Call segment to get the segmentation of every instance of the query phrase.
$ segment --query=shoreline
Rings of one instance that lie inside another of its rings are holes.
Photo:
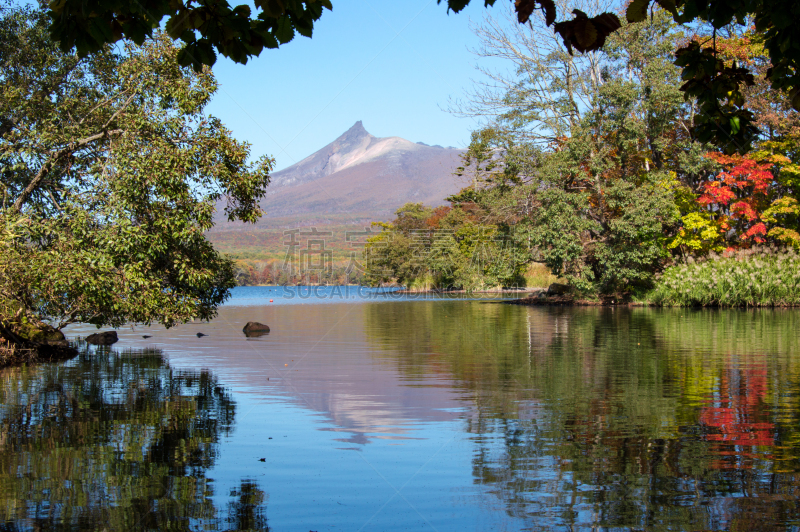
[[[410,289],[397,290],[392,293],[407,295],[430,295],[453,294],[516,294],[529,293],[533,294],[547,289],[534,287],[532,288],[504,289],[494,289],[476,290],[470,291],[462,289],[428,289],[424,290]]]
[[[315,288],[321,287],[328,288],[336,287],[343,288],[359,288],[373,290],[382,290],[389,291],[400,294],[446,294],[451,293],[455,294],[474,293],[484,294],[489,293],[535,293],[546,291],[547,287],[506,288],[498,289],[496,288],[470,291],[462,289],[405,289],[399,286],[373,286],[357,284],[326,284],[312,283],[310,284],[297,284],[275,285],[266,284],[250,285],[237,285],[237,288],[268,288],[291,289],[312,287]]]
[[[574,298],[571,294],[546,296],[548,288],[544,287],[509,288],[500,289],[496,288],[470,291],[462,289],[406,289],[390,286],[340,285],[260,285],[265,288],[271,287],[290,292],[293,297],[299,290],[308,289],[311,296],[316,290],[330,288],[348,293],[352,289],[369,291],[370,294],[377,293],[393,296],[400,296],[424,299],[430,298],[435,299],[451,296],[496,296],[496,302],[524,306],[570,306],[593,307],[607,306],[618,307],[686,308],[715,308],[720,309],[753,308],[778,308],[793,309],[800,308],[800,304],[767,303],[736,305],[715,304],[697,305],[663,305],[646,301],[632,301],[618,295],[599,296],[595,299]]]
[[[78,349],[66,339],[63,333],[44,323],[14,322],[0,320],[0,368],[42,363],[64,361],[76,357],[79,353]]]
[[[79,350],[71,345],[65,346],[60,346],[43,344],[35,345],[16,344],[6,342],[0,349],[0,370],[10,367],[16,367],[44,363],[63,362],[79,356]]]
[[[800,304],[762,304],[729,306],[716,304],[712,305],[695,305],[691,306],[671,305],[659,305],[654,303],[638,301],[625,301],[610,297],[599,300],[574,299],[568,296],[556,296],[532,297],[504,300],[498,303],[526,306],[549,306],[598,307],[602,306],[615,307],[685,308],[696,309],[799,309]]]
[[[502,301],[502,303],[526,306],[582,306],[586,307],[593,306],[635,307],[655,307],[656,305],[644,302],[624,301],[617,301],[616,298],[608,298],[597,300],[575,299],[568,296],[550,296],[540,297],[528,296],[530,297]]]

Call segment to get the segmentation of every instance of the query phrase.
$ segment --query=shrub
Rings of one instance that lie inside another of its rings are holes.
[[[648,300],[656,305],[675,306],[723,306],[740,307],[763,306],[791,306],[800,305],[800,257],[793,249],[761,248],[752,248],[735,252],[727,252],[721,256],[712,253],[707,259],[700,261],[689,259],[688,263],[667,268],[659,278],[655,287],[649,294]]]

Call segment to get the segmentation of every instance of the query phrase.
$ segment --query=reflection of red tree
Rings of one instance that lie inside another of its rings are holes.
[[[754,447],[774,446],[773,424],[764,419],[769,409],[759,408],[767,388],[766,365],[760,364],[740,367],[728,367],[722,375],[718,394],[708,400],[713,406],[707,406],[702,409],[700,415],[700,422],[710,429],[705,435],[706,441],[719,442],[714,448],[714,453],[722,458],[713,462],[712,467],[720,469],[735,468],[749,468],[751,464],[740,459],[754,458],[758,455],[745,449],[755,451]]]

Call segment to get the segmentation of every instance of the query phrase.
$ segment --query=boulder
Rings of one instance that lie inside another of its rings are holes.
[[[570,292],[570,286],[568,285],[557,283],[553,283],[548,287],[547,294],[549,296],[558,295],[562,295],[566,294]]]
[[[243,328],[243,332],[247,337],[260,336],[270,333],[270,328],[266,325],[258,322],[248,322]]]
[[[5,321],[0,321],[0,367],[38,362],[53,362],[67,360],[78,355],[78,351],[71,347],[61,331],[41,322],[32,323],[28,321],[13,323]]]
[[[67,340],[62,332],[46,324],[41,323],[28,323],[20,324],[15,328],[20,336],[26,340],[39,344],[65,347],[69,345]]]
[[[51,327],[43,331],[42,330],[35,340],[45,345],[61,347],[67,347],[69,343],[62,332]]]
[[[90,335],[86,338],[86,343],[93,345],[111,345],[117,342],[118,340],[117,332],[112,330],[113,331],[106,331],[101,333],[97,333]]]

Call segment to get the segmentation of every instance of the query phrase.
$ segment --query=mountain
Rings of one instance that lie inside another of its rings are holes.
[[[259,223],[259,227],[280,227],[326,223],[361,224],[366,222],[391,219],[395,210],[407,202],[420,202],[433,206],[443,204],[446,197],[456,192],[464,186],[461,180],[452,174],[461,163],[461,150],[412,142],[398,137],[377,138],[368,132],[359,120],[352,127],[331,143],[297,163],[273,174],[267,194],[260,203],[266,214]],[[220,224],[216,230],[235,229],[242,224]]]

